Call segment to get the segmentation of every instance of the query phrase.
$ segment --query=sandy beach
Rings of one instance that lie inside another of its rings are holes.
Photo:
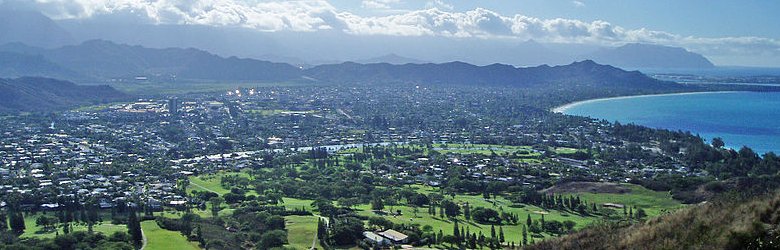
[[[721,93],[730,93],[741,92],[739,91],[714,91],[710,92],[683,92],[679,93],[659,94],[638,95],[628,96],[624,96],[604,98],[592,99],[574,102],[562,105],[554,108],[549,111],[557,113],[565,113],[568,109],[584,104],[596,102],[624,99],[633,98],[638,98],[660,96],[664,96],[687,95],[704,94]]]

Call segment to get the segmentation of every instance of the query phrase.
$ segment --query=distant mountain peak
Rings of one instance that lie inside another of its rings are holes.
[[[420,60],[406,57],[399,55],[395,53],[390,53],[385,55],[377,57],[362,60],[358,60],[355,62],[364,64],[379,63],[385,63],[399,65],[412,63],[410,64],[418,64],[427,63],[427,62]]]
[[[622,67],[635,68],[711,68],[715,66],[702,55],[689,51],[683,48],[652,44],[634,43],[630,43],[614,48],[606,48],[591,54],[586,57],[592,59],[598,62]]]

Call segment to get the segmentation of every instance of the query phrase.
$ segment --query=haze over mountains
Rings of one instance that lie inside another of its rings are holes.
[[[182,49],[178,48],[156,49],[119,44],[102,40],[93,40],[77,45],[51,49],[32,47],[17,43],[0,46],[0,78],[27,77],[31,76],[61,79],[88,85],[138,82],[168,84],[199,82],[278,82],[328,84],[418,84],[494,86],[527,88],[539,91],[550,90],[563,90],[596,93],[651,93],[684,90],[690,88],[676,83],[657,80],[636,71],[628,71],[587,60],[560,66],[517,67],[505,64],[475,65],[463,62],[433,63],[406,63],[402,64],[376,63],[363,64],[351,62],[322,65],[306,68],[280,63],[233,57],[226,58],[196,49]],[[51,79],[43,80],[39,78],[22,78],[6,81],[6,103],[0,103],[0,109],[22,111],[57,109],[90,103],[103,97],[111,99],[122,95],[109,87],[95,90]],[[386,58],[399,62],[410,59],[392,55]],[[72,91],[64,95],[55,95],[61,89]],[[48,105],[37,105],[48,100],[54,100]],[[48,83],[38,86],[34,85],[39,83]]]
[[[137,77],[154,82],[199,81],[229,81],[294,82],[307,81],[350,84],[391,83],[464,84],[530,87],[534,85],[575,81],[579,84],[630,84],[650,88],[665,85],[638,72],[627,72],[611,66],[601,65],[589,60],[562,66],[551,67],[546,65],[523,68],[502,64],[479,66],[462,62],[411,64],[396,65],[387,63],[359,64],[350,62],[317,66],[306,69],[288,64],[233,57],[225,58],[198,49],[152,49],[139,46],[122,45],[95,39],[76,46],[67,46],[55,49],[44,49],[15,44],[0,46],[0,61],[3,65],[3,77],[34,76],[60,78],[85,83],[94,83],[124,81],[135,81]]]
[[[350,61],[373,63],[384,62],[396,64],[428,62],[437,63],[459,61],[480,65],[499,63],[518,66],[561,65],[591,58],[598,63],[630,68],[712,68],[712,63],[702,56],[679,48],[644,44],[629,44],[618,48],[567,44],[544,44],[531,40],[521,42],[514,39],[445,38],[432,36],[396,37],[352,35],[330,30],[311,32],[261,32],[249,29],[192,25],[157,25],[132,23],[106,17],[93,20],[52,20],[38,12],[2,10],[0,33],[9,35],[0,36],[0,44],[17,42],[36,47],[55,48],[67,45],[75,45],[89,40],[98,39],[153,48],[197,48],[226,57],[234,56],[289,63],[298,66],[329,64]]]
[[[79,105],[90,105],[120,100],[129,97],[125,94],[105,85],[95,86],[80,86],[70,82],[44,78],[24,77],[26,78],[8,79],[0,78],[0,113],[24,111],[47,111],[58,110]]]

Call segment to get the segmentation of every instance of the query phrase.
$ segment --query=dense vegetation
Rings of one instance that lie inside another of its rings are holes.
[[[644,249],[776,249],[780,247],[779,242],[778,228],[780,224],[780,195],[773,193],[752,198],[748,198],[735,192],[730,195],[702,204],[636,224],[622,223],[606,223],[595,225],[574,234],[557,239],[548,240],[533,246],[529,249],[632,249],[642,245]]]

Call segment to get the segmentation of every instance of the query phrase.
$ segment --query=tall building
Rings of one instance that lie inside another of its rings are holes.
[[[176,98],[170,98],[169,101],[168,105],[169,113],[173,115],[176,114],[178,114],[179,108],[179,100]]]

